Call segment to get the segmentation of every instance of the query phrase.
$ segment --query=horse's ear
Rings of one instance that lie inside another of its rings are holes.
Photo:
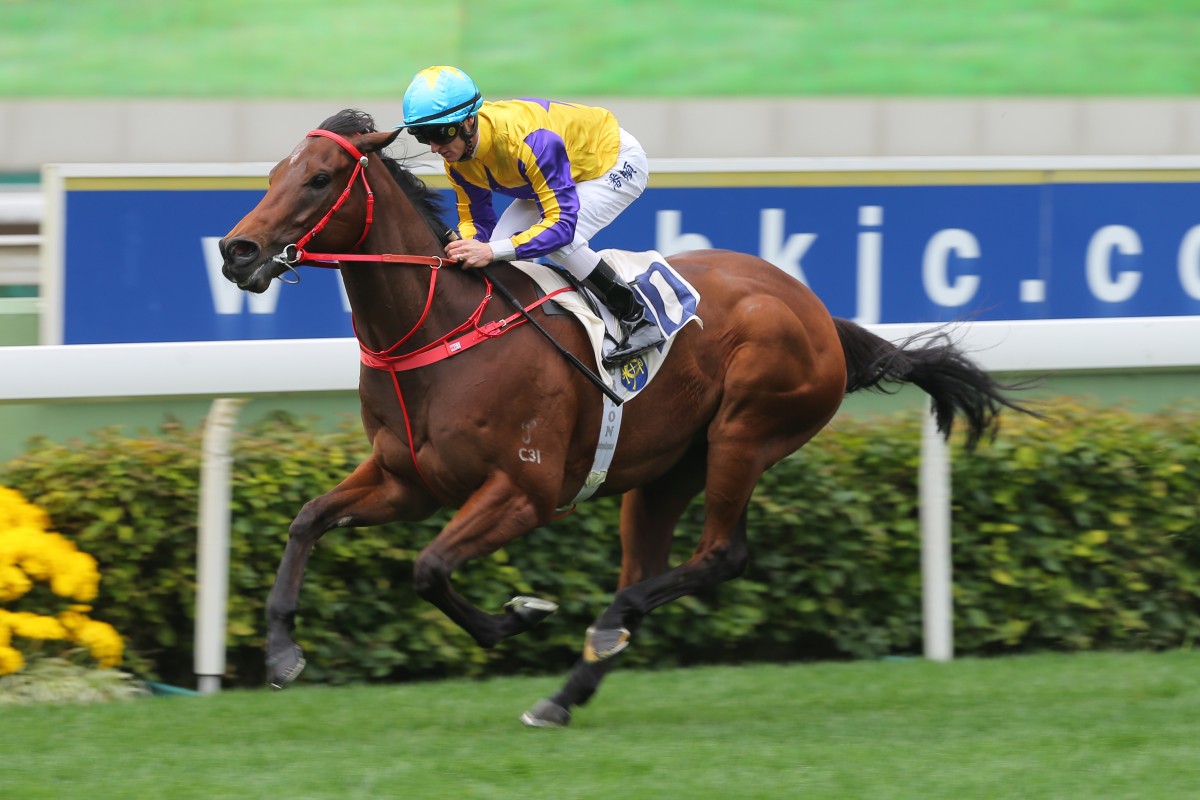
[[[400,128],[389,131],[385,131],[362,134],[359,144],[359,148],[363,153],[379,151],[387,147],[396,139],[400,132]]]

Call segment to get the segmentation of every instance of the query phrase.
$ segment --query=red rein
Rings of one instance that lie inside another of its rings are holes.
[[[484,276],[485,292],[479,305],[462,324],[428,345],[408,353],[396,354],[397,350],[422,327],[432,307],[438,274],[442,266],[453,263],[442,257],[399,254],[345,254],[309,253],[302,248],[321,232],[333,216],[345,203],[360,176],[366,195],[366,210],[363,231],[351,250],[357,249],[366,238],[373,222],[374,196],[365,173],[368,158],[343,136],[328,130],[318,129],[309,132],[308,137],[324,137],[337,143],[357,162],[344,190],[330,209],[303,238],[284,250],[282,261],[289,267],[301,264],[338,269],[338,262],[349,261],[419,265],[431,267],[431,277],[424,310],[413,328],[392,346],[378,352],[365,346],[355,327],[355,335],[359,342],[361,363],[375,369],[390,372],[402,413],[414,468],[424,484],[435,497],[441,498],[421,472],[413,441],[410,419],[398,378],[397,372],[415,369],[458,354],[480,343],[500,336],[524,324],[526,320],[521,313],[481,325],[480,321],[492,295],[492,283]],[[527,307],[527,311],[572,288],[568,287],[553,292]],[[288,248],[295,248],[294,259],[286,259]]]
[[[443,257],[399,254],[315,253],[306,252],[303,247],[323,230],[333,216],[346,202],[357,179],[361,177],[367,199],[366,215],[362,232],[352,249],[356,249],[365,240],[373,222],[374,198],[364,169],[369,159],[343,136],[327,130],[317,129],[309,132],[308,137],[320,136],[336,142],[358,162],[344,190],[330,209],[312,229],[294,245],[295,256],[290,263],[332,268],[337,268],[337,262],[349,261],[421,265],[431,267],[431,279],[423,312],[413,328],[391,347],[378,351],[368,349],[359,337],[361,361],[372,368],[397,372],[418,368],[457,354],[481,342],[501,335],[525,322],[520,312],[500,320],[479,325],[480,320],[492,296],[492,283],[484,276],[485,293],[479,305],[465,322],[430,344],[409,353],[399,354],[394,352],[418,331],[424,323],[432,306],[438,273],[441,267],[451,262]],[[572,290],[568,287],[556,291],[527,307],[527,312],[562,292]]]

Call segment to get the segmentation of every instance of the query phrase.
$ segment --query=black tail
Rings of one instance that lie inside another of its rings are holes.
[[[944,331],[936,329],[910,338],[897,346],[848,320],[834,318],[842,344],[847,364],[847,394],[864,389],[887,392],[886,383],[912,383],[930,395],[938,429],[944,436],[949,437],[956,414],[964,416],[967,426],[967,447],[972,450],[983,438],[993,438],[998,427],[1000,413],[1004,407],[1040,418],[1040,414],[1008,398],[1006,392],[1028,388],[1030,383],[1002,384],[996,381],[959,350]]]

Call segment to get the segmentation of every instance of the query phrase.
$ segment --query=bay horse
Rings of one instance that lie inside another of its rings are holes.
[[[359,388],[363,427],[372,449],[369,457],[331,491],[307,502],[294,520],[266,609],[268,682],[280,689],[292,682],[305,663],[292,637],[303,570],[316,541],[330,529],[425,519],[443,506],[458,510],[414,562],[413,587],[486,648],[529,629],[557,607],[547,600],[518,596],[495,614],[478,608],[457,592],[450,581],[455,570],[550,522],[581,490],[596,451],[604,398],[594,385],[530,325],[490,298],[493,278],[526,306],[539,298],[526,275],[505,262],[490,266],[488,278],[443,260],[448,236],[438,194],[384,151],[399,131],[377,131],[370,115],[349,108],[327,119],[270,171],[268,192],[220,243],[225,278],[257,294],[300,265],[340,267],[363,360]],[[1027,410],[943,335],[894,345],[849,321],[833,318],[807,286],[761,258],[739,252],[704,250],[675,255],[668,260],[699,292],[702,324],[683,327],[656,379],[623,407],[623,430],[598,497],[621,495],[619,589],[585,636],[583,653],[559,693],[540,701],[521,718],[528,726],[568,725],[572,708],[587,701],[648,612],[741,574],[747,564],[747,512],[752,492],[763,471],[803,446],[828,424],[847,393],[911,382],[929,394],[943,436],[961,416],[970,446],[995,433],[1001,409]],[[673,568],[667,563],[674,529],[692,498],[705,492],[703,530],[692,556]],[[581,360],[595,362],[583,329],[573,317],[529,311],[551,337]],[[433,358],[465,336],[480,342],[447,358]]]

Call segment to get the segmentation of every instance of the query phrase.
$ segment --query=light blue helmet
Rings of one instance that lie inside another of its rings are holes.
[[[403,114],[405,126],[439,125],[458,122],[477,112],[483,102],[481,93],[471,78],[459,69],[449,66],[433,66],[420,71],[413,79],[406,91],[403,100]]]

